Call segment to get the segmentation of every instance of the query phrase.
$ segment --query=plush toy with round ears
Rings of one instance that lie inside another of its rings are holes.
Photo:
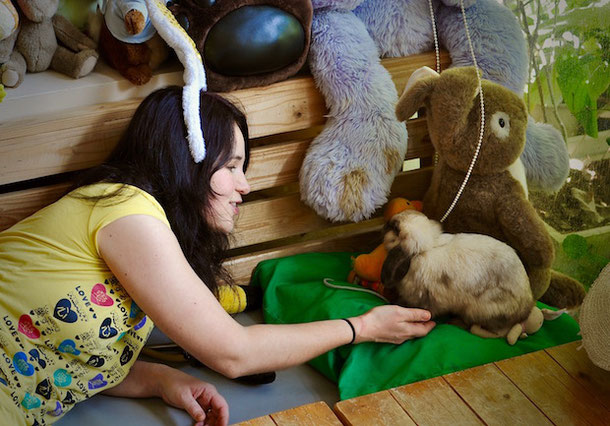
[[[58,7],[58,0],[16,0],[21,13],[20,28],[14,34],[0,43],[9,42],[0,47],[0,56],[9,52],[9,60],[2,65],[0,72],[3,84],[8,87],[16,87],[21,84],[25,72],[39,72],[52,69],[73,78],[79,78],[90,73],[96,65],[98,57],[95,42],[83,33],[64,17],[56,14]]]
[[[481,121],[480,98],[477,73],[475,67],[460,67],[446,70],[439,75],[427,73],[425,77],[409,84],[409,88],[401,97],[396,106],[398,120],[406,120],[422,107],[426,107],[426,118],[431,141],[440,158],[434,169],[431,184],[424,198],[424,212],[430,219],[441,220],[452,205],[453,209],[443,223],[444,230],[451,233],[473,233],[487,235],[506,243],[517,252],[526,269],[534,298],[552,306],[569,309],[580,305],[584,297],[584,288],[579,282],[550,269],[554,258],[553,242],[543,222],[527,198],[523,184],[513,172],[517,170],[525,143],[528,119],[525,105],[521,97],[505,87],[488,80],[482,80],[481,85],[484,102],[485,119],[482,143],[477,152]],[[470,168],[476,151],[478,155],[458,202],[454,204],[454,200],[460,189]]]
[[[313,0],[312,38],[308,62],[316,84],[324,96],[328,110],[326,126],[310,146],[300,172],[301,199],[321,216],[334,221],[357,221],[367,218],[386,201],[393,179],[400,169],[407,147],[407,129],[394,118],[394,107],[398,97],[396,88],[388,72],[380,63],[380,57],[395,57],[435,51],[434,35],[429,0]],[[523,93],[528,76],[527,48],[522,31],[514,14],[496,0],[464,0],[465,13],[476,58],[485,78],[495,81],[519,95]],[[530,119],[527,126],[527,142],[521,157],[524,164],[529,186],[550,190],[558,190],[567,177],[569,169],[567,148],[559,132],[549,125],[536,123]],[[459,0],[432,0],[439,43],[450,52],[453,67],[473,64]]]

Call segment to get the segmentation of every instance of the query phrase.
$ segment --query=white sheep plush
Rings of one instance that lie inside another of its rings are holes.
[[[453,314],[463,321],[472,333],[482,337],[505,337],[511,346],[520,338],[536,332],[542,325],[544,319],[554,319],[564,311],[540,310],[535,304],[526,271],[514,249],[506,244],[486,235],[461,233],[457,234],[443,233],[439,222],[428,219],[423,213],[413,210],[407,210],[395,215],[384,227],[384,244],[388,254],[382,269],[382,283],[395,302],[408,307],[417,307],[429,310],[433,317]]]

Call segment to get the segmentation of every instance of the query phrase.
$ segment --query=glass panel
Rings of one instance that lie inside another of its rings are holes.
[[[524,96],[531,115],[538,121],[552,124],[564,135],[571,158],[569,178],[557,194],[530,192],[530,199],[546,222],[557,243],[557,253],[554,268],[570,275],[589,286],[610,259],[610,4],[610,0],[501,0],[518,18],[529,46],[530,64],[530,83]]]

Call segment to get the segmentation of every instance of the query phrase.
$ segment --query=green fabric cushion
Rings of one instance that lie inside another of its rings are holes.
[[[453,325],[439,323],[426,337],[408,341],[400,345],[373,343],[364,343],[356,345],[345,345],[313,359],[310,364],[331,380],[337,383],[341,399],[346,399],[430,378],[580,339],[578,323],[568,315],[561,315],[558,319],[546,322],[537,333],[510,346],[504,339],[483,339]],[[352,286],[345,281],[351,266],[350,257],[354,253],[308,253],[260,262],[253,275],[252,285],[261,285],[264,291],[263,309],[265,321],[274,324],[308,322],[318,320],[343,318],[359,315],[384,302],[374,295],[353,291],[329,288],[322,283],[324,278],[333,278],[336,284]]]

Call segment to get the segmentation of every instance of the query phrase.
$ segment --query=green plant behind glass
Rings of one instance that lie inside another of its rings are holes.
[[[549,106],[567,141],[568,134],[558,113],[558,106],[563,102],[582,127],[585,134],[595,138],[598,136],[598,124],[599,110],[609,110],[610,65],[610,2],[606,0],[527,0],[504,0],[504,4],[512,10],[519,20],[527,40],[530,60],[530,82],[526,96],[527,107],[531,110],[537,105],[541,106],[543,121],[548,121],[546,107]]]

